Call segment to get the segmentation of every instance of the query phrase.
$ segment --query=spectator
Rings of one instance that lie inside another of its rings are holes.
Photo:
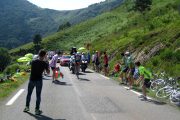
[[[132,84],[133,86],[134,81],[133,77],[135,69],[135,65],[131,55],[130,52],[126,52],[125,55],[126,55],[126,59],[127,67],[128,69],[126,73],[128,82],[129,83],[128,86],[129,86],[128,90],[131,89],[132,89]]]
[[[100,65],[100,63],[99,54],[97,50],[96,52],[94,60],[95,59],[96,72],[100,72],[100,67],[99,69]]]
[[[52,78],[53,82],[52,80],[53,83],[56,79],[55,78],[55,73],[57,66],[56,68],[57,64],[56,66],[58,59],[59,56],[60,58],[61,52],[59,52],[53,56],[51,60],[49,65],[51,68],[53,72]]]
[[[138,68],[140,77],[139,76],[139,80],[137,80],[137,82],[138,84],[141,80],[143,84],[142,87],[142,89],[143,95],[139,96],[141,99],[142,100],[146,101],[147,100],[146,93],[146,88],[149,88],[151,84],[150,80],[152,79],[152,73],[149,71],[143,66],[142,66],[140,62],[136,62],[135,64]]]
[[[35,114],[38,115],[39,115],[43,112],[40,109],[41,95],[42,87],[43,83],[42,78],[43,71],[46,70],[46,71],[49,75],[50,71],[48,65],[45,61],[43,61],[46,55],[46,51],[42,50],[40,50],[38,59],[33,60],[31,66],[31,73],[28,86],[28,91],[26,99],[26,106],[24,110],[24,112],[28,112],[30,110],[29,108],[31,97],[34,87],[36,87],[36,96],[37,98],[36,103]]]
[[[127,58],[124,53],[121,53],[122,61],[121,67],[120,78],[121,84],[127,84],[127,74],[126,74],[128,70],[127,59]]]
[[[116,75],[115,74],[120,72],[121,64],[121,62],[119,61],[115,64],[114,69],[111,75],[114,76],[112,75]]]
[[[109,59],[108,61],[108,56],[106,52],[104,52],[104,72],[105,76],[108,76],[108,63]]]
[[[93,50],[92,58],[93,70],[95,70],[95,52]]]

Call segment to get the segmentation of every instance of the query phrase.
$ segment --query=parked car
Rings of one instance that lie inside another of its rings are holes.
[[[68,66],[70,61],[71,56],[69,55],[63,55],[60,60],[60,65],[63,66]]]

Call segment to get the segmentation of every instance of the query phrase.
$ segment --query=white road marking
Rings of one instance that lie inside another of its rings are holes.
[[[129,90],[139,96],[142,95],[142,94],[133,90]],[[125,89],[128,89],[129,87],[124,86]],[[151,100],[153,99],[150,97],[146,97]]]
[[[91,72],[95,72],[93,70],[89,69],[87,69]]]
[[[100,76],[101,76],[106,79],[111,79],[105,76],[100,74]]]
[[[128,87],[124,86],[122,86],[126,89],[128,89]]]
[[[93,120],[97,120],[95,116],[92,114],[91,115],[93,119]]]
[[[22,89],[20,90],[19,90],[17,94],[5,105],[9,106],[12,105],[15,101],[25,90],[26,89]]]
[[[138,95],[138,96],[142,95],[142,94],[133,90],[129,90],[132,92]]]

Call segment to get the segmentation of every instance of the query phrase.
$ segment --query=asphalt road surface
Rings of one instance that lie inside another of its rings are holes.
[[[78,80],[75,75],[71,74],[68,68],[64,67],[60,70],[64,73],[64,79],[59,79],[62,82],[52,83],[51,77],[45,77],[43,84],[42,96],[41,109],[43,110],[43,114],[39,116],[34,115],[34,111],[36,98],[35,93],[35,88],[31,100],[30,113],[24,113],[23,110],[25,106],[25,101],[27,92],[27,88],[28,82],[23,85],[16,91],[10,96],[7,99],[0,102],[0,120],[180,120],[180,111],[176,108],[169,105],[160,103],[154,100],[142,101],[138,98],[138,93],[131,91],[126,90],[123,86],[118,85],[118,83],[101,75],[97,73],[92,72],[91,70],[87,70],[87,72],[80,75],[80,79]]]

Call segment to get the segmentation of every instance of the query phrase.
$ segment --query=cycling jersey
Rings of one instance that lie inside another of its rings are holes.
[[[81,62],[81,55],[80,54],[76,54],[75,57],[75,62]]]
[[[139,70],[139,72],[140,76],[144,76],[145,79],[152,79],[152,73],[145,68],[144,66],[140,66],[138,70]]]

